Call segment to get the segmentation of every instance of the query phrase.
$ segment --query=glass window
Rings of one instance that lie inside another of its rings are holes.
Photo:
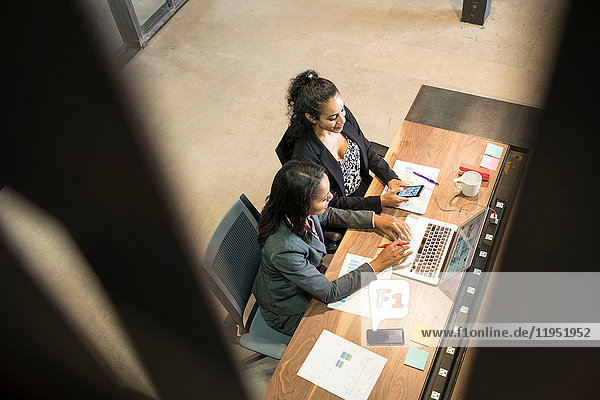
[[[161,15],[169,9],[169,5],[167,4],[165,0],[131,0],[136,15],[138,20],[139,25],[143,27],[143,31],[146,32],[152,28],[151,24],[152,25],[155,19],[160,18]]]
[[[103,40],[108,48],[116,51],[122,49],[124,46],[124,40],[123,40],[116,23],[109,5],[106,0],[92,0],[92,7],[94,22]]]

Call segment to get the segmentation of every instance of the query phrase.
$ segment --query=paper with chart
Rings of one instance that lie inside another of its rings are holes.
[[[336,302],[328,304],[329,308],[335,309],[346,312],[369,318],[371,317],[369,299],[368,286],[364,286],[364,287],[343,299]],[[348,253],[346,255],[338,277],[342,276],[364,264],[364,263],[372,261],[374,259]],[[388,268],[376,274],[379,279],[391,279],[392,275],[392,268]]]
[[[367,399],[387,361],[387,359],[324,329],[298,372],[299,376],[328,391],[344,399],[360,400]]]
[[[420,196],[412,198],[406,202],[403,203],[397,208],[419,214],[423,214],[425,213],[434,189],[436,185],[412,173],[416,172],[433,180],[437,181],[440,171],[438,168],[430,167],[399,160],[397,160],[394,165],[393,169],[401,180],[409,181],[413,185],[419,185],[423,184],[425,187]],[[384,189],[383,193],[388,191],[387,185]]]

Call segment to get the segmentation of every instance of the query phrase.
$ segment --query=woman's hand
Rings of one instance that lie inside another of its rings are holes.
[[[374,214],[374,221],[375,227],[395,240],[399,238],[408,241],[410,238],[410,229],[407,224],[403,221],[399,219],[385,214],[380,215]]]
[[[404,182],[399,179],[391,179],[387,184],[388,188],[392,190],[396,189],[400,189],[403,186],[407,186],[408,184]]]
[[[381,207],[398,207],[404,202],[408,201],[410,199],[405,197],[400,197],[396,194],[404,190],[407,186],[411,186],[411,182],[407,180],[391,179],[387,184],[389,190],[385,194],[380,196],[381,198]]]
[[[398,196],[397,193],[401,191],[403,187],[397,187],[393,189],[390,188],[385,194],[380,196],[381,200],[381,207],[398,207],[404,202],[410,200],[407,198]]]
[[[381,252],[374,260],[370,263],[373,268],[375,272],[379,272],[391,266],[398,264],[412,253],[412,251],[408,250],[409,246],[399,245],[402,241],[399,239],[391,243],[385,248]]]

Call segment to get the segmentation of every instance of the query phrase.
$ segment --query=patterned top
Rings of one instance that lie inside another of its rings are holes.
[[[362,181],[360,174],[360,150],[358,146],[354,141],[347,139],[348,143],[348,146],[343,158],[338,160],[344,179],[344,188],[346,196],[352,195],[359,187]]]

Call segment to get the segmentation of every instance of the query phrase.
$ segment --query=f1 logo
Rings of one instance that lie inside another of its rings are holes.
[[[369,292],[372,327],[373,331],[376,331],[383,320],[390,319],[399,319],[408,316],[410,296],[410,286],[408,282],[403,280],[376,280],[369,283]]]

